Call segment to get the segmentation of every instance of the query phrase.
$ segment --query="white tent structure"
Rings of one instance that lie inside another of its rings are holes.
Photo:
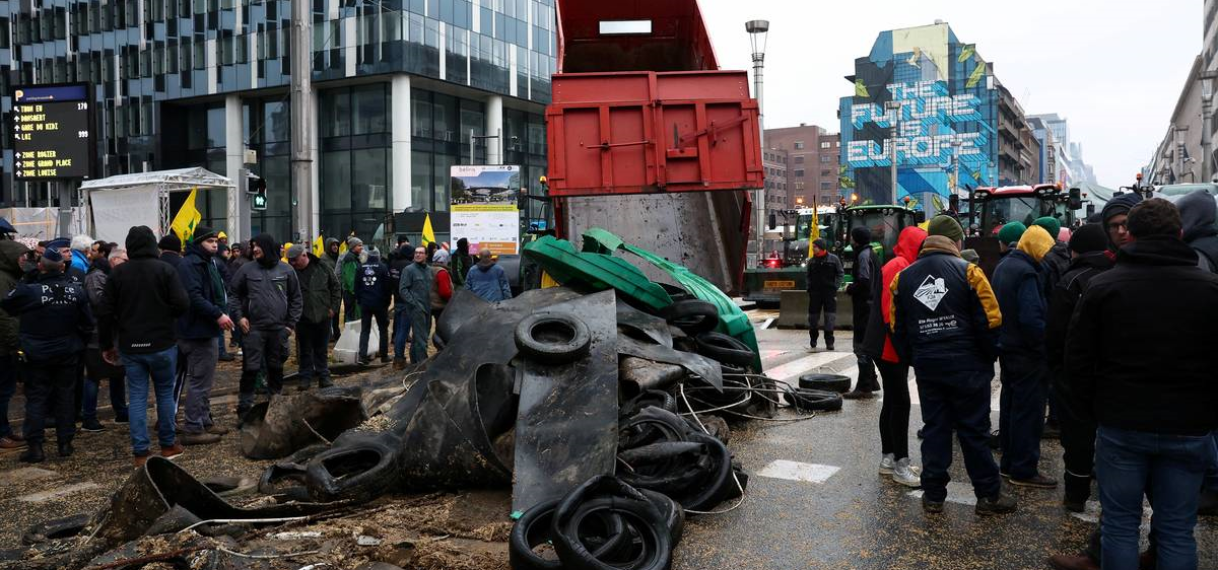
[[[132,226],[145,225],[157,231],[158,235],[168,234],[174,212],[170,211],[170,192],[226,188],[227,228],[230,234],[238,229],[237,188],[230,179],[200,167],[190,168],[119,175],[85,182],[81,187],[87,203],[91,206],[93,223],[91,232],[97,238],[121,243]],[[234,236],[237,240],[243,236]]]

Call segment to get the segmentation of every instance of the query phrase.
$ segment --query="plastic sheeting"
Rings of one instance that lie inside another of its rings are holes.
[[[0,216],[8,220],[18,232],[18,236],[22,238],[29,238],[38,241],[48,240],[57,237],[65,237],[56,235],[59,211],[58,207],[46,207],[42,208],[14,208],[0,209]],[[87,227],[88,207],[74,207],[70,227],[67,237],[88,233]]]
[[[93,221],[96,234],[95,238],[118,243],[123,243],[130,229],[135,226],[146,225],[159,235],[161,224],[161,213],[159,193],[154,185],[91,192],[90,197],[93,213]]]

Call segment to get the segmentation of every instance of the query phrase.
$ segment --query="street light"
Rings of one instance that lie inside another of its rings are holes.
[[[758,102],[759,126],[759,140],[764,153],[765,148],[764,133],[764,106],[763,75],[765,52],[768,39],[769,20],[752,20],[745,23],[747,32],[750,36],[755,85],[754,89],[756,98]],[[755,237],[757,245],[757,260],[761,259],[763,255],[764,241],[765,189],[754,190],[755,225]]]
[[[898,180],[897,155],[896,142],[899,128],[901,104],[897,101],[890,101],[885,102],[885,110],[892,114],[890,144],[890,153],[891,199],[890,203],[896,204],[898,197]]]

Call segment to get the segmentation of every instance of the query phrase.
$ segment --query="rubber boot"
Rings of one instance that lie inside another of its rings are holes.
[[[237,413],[237,426],[239,430],[243,425],[244,418],[246,414],[253,406],[255,398],[255,392],[240,392],[238,400]]]
[[[1068,511],[1078,513],[1084,512],[1086,503],[1090,496],[1091,486],[1091,481],[1090,477],[1082,477],[1066,472],[1064,475],[1064,483],[1065,491],[1063,503]]]

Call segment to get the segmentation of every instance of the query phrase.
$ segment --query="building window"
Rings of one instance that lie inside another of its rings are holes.
[[[822,182],[824,183],[821,183],[820,187],[822,191],[827,191],[831,190],[831,184],[827,182]]]
[[[831,143],[828,141],[825,141],[821,142],[820,147],[822,149],[827,149],[831,148]]]
[[[806,147],[804,141],[795,141],[794,144],[794,149],[798,150],[802,150]]]
[[[822,164],[826,164],[830,163],[834,161],[834,157],[831,155],[821,155],[820,157],[820,161]]]
[[[840,140],[833,141],[836,148],[840,148],[841,144]]]
[[[793,160],[795,164],[803,164],[805,160],[805,156],[795,156]]]
[[[826,177],[830,176],[831,172],[830,170],[821,170],[820,176],[822,177]]]
[[[388,114],[390,94],[387,82],[323,91],[319,105],[322,117],[321,188],[322,231],[328,235],[346,235],[353,230],[361,235],[372,235],[389,209],[389,191],[392,172]]]
[[[805,175],[805,170],[801,169],[796,169],[794,172],[795,177],[798,178],[803,178]]]

